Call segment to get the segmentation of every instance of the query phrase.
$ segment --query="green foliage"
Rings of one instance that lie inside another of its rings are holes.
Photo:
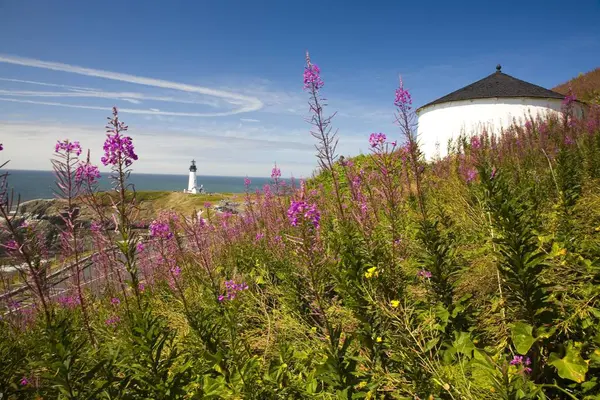
[[[0,322],[0,397],[14,399],[328,399],[599,399],[600,391],[600,132],[583,131],[584,121],[531,120],[528,127],[515,127],[495,139],[485,134],[472,141],[464,136],[446,159],[412,166],[406,147],[385,144],[390,151],[333,163],[306,183],[303,190],[284,195],[279,182],[261,193],[246,193],[243,214],[191,213],[220,198],[161,192],[140,192],[134,205],[133,192],[92,194],[106,205],[116,201],[118,235],[87,232],[95,244],[94,272],[98,272],[81,291],[89,312],[89,334],[69,280],[50,290],[45,279],[37,297],[6,303]],[[31,252],[33,271],[22,271],[23,278],[36,278],[44,254],[37,238],[45,234],[30,227],[15,234]],[[137,213],[157,223],[151,241],[131,226]]]
[[[543,274],[548,267],[546,263],[546,255],[539,247],[530,205],[526,201],[524,194],[511,190],[502,172],[496,170],[494,174],[489,166],[481,165],[479,171],[485,191],[486,206],[492,216],[494,225],[500,235],[494,240],[498,248],[499,263],[498,268],[504,280],[509,305],[514,312],[515,319],[525,321],[535,326],[539,326],[552,317],[552,305],[548,300],[551,285],[544,281]]]
[[[180,350],[175,342],[175,332],[168,328],[161,317],[152,314],[150,310],[133,313],[127,335],[129,341],[124,354],[119,363],[118,367],[126,377],[121,383],[134,398],[153,399],[173,399],[182,398],[185,394],[185,387],[190,381],[190,364],[186,354]]]

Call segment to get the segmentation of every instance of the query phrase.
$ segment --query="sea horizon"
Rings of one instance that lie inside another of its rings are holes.
[[[8,184],[9,196],[12,189],[15,200],[19,194],[21,202],[37,199],[47,199],[56,198],[56,181],[54,171],[48,170],[26,170],[8,169],[1,172],[8,173]],[[160,174],[138,173],[132,172],[129,179],[137,191],[158,191],[181,192],[187,188],[189,174]],[[197,175],[198,185],[203,185],[204,190],[208,193],[243,193],[246,189],[244,182],[245,176],[225,176]],[[247,177],[252,181],[249,190],[253,191],[271,182],[271,178],[265,177]],[[110,190],[112,186],[109,178],[110,173],[102,173],[99,182],[99,190]]]

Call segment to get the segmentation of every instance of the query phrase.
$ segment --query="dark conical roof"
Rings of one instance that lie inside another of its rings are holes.
[[[496,68],[496,72],[480,80],[424,105],[417,110],[419,110],[432,105],[455,101],[490,98],[525,97],[565,99],[564,95],[513,77],[502,72],[499,64]]]

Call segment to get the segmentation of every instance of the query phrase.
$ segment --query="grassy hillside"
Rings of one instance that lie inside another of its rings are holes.
[[[568,81],[553,88],[553,90],[563,94],[568,94],[570,88],[572,88],[573,92],[579,100],[591,103],[600,104],[600,67],[586,73],[583,73],[576,77]]]

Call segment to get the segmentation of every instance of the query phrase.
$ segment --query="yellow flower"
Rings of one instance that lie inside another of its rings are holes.
[[[377,337],[376,340],[377,343],[381,343],[382,342],[382,338],[381,337]]]
[[[399,300],[391,300],[390,304],[392,308],[396,308],[398,307],[400,303]]]
[[[373,277],[374,276],[378,276],[378,272],[376,268],[377,267],[373,267],[369,268],[365,274],[364,273],[365,278],[369,279]]]
[[[564,247],[563,249],[562,249],[557,253],[562,256],[566,255],[567,251]]]
[[[359,389],[364,388],[367,384],[367,382],[366,381],[362,381],[357,385],[357,389]]]

